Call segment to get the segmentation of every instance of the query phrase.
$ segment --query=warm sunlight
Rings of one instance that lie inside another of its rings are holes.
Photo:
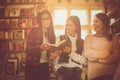
[[[79,17],[80,19],[81,25],[87,25],[88,24],[87,15],[87,11],[85,10],[71,10],[71,15],[75,15]]]
[[[54,25],[64,25],[66,21],[67,15],[67,10],[63,9],[56,9],[54,12]]]

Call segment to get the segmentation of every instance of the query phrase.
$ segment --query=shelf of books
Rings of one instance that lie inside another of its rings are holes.
[[[36,15],[39,10],[44,7],[45,3],[44,0],[1,0],[0,3],[0,51],[3,51],[0,53],[0,57],[3,57],[6,56],[7,62],[7,64],[3,63],[4,64],[1,68],[0,66],[0,76],[3,75],[19,75],[23,72],[24,72],[25,61],[24,59],[26,51],[26,43],[27,35],[31,29],[31,28],[36,26],[37,24],[36,19]],[[7,68],[4,67],[5,64]],[[0,59],[2,62],[2,58]],[[26,6],[27,4],[27,8]]]

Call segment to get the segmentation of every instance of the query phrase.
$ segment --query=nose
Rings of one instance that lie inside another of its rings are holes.
[[[70,25],[66,25],[67,30],[69,27],[70,29]]]

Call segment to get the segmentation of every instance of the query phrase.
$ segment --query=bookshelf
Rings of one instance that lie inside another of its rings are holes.
[[[44,7],[45,7],[45,1],[43,0],[1,0],[0,3],[0,42],[4,42],[3,43],[4,46],[5,44],[9,47],[3,47],[6,49],[4,50],[2,46],[1,49],[3,49],[3,52],[1,53],[5,54],[7,62],[5,64],[7,68],[6,68],[1,71],[0,72],[0,76],[9,76],[18,75],[18,76],[22,74],[24,77],[24,69],[25,61],[24,59],[26,51],[26,42],[27,34],[28,34],[30,29],[34,26],[37,25],[36,19],[36,15],[39,10]],[[2,57],[1,54],[0,57]],[[6,51],[7,49],[7,53]]]

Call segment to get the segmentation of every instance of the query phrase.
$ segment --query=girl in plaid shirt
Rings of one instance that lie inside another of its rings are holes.
[[[50,48],[51,47],[47,44],[51,43],[54,44],[55,42],[55,36],[53,27],[53,23],[51,15],[49,12],[50,11],[44,10],[40,10],[42,11],[38,12],[37,19],[37,21],[39,25],[38,27],[31,28],[33,29],[29,32],[27,39],[26,54],[26,59],[25,74],[25,80],[49,80],[50,78],[49,68],[48,61],[48,51]]]

